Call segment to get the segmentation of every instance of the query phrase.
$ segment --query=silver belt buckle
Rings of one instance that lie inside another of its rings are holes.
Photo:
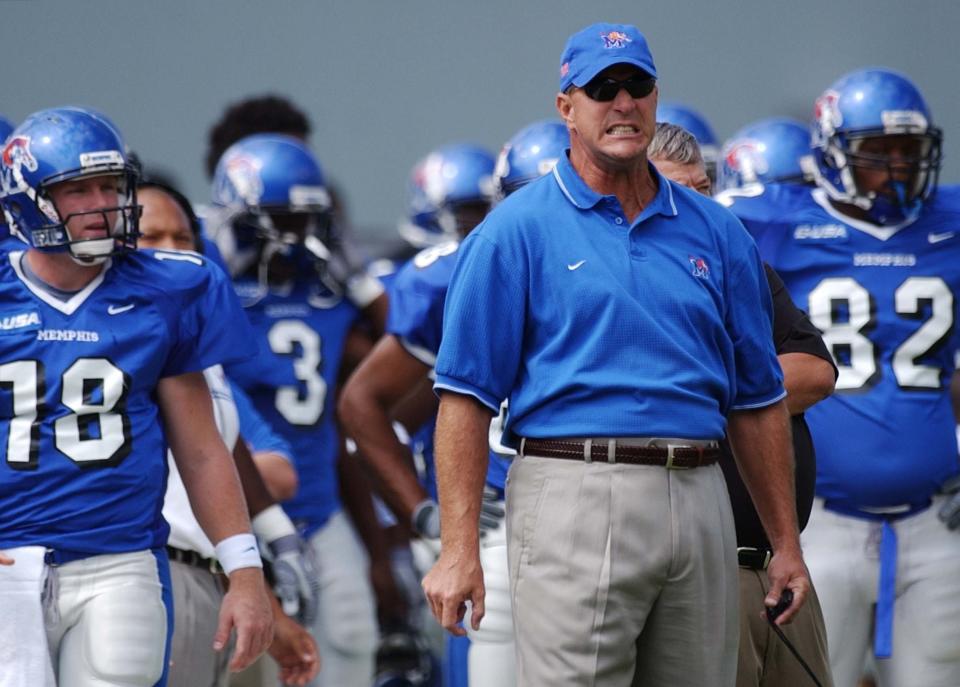
[[[665,466],[667,470],[687,470],[691,467],[678,465],[674,463],[675,455],[675,448],[687,448],[685,447],[680,447],[671,444],[667,446],[667,460]]]

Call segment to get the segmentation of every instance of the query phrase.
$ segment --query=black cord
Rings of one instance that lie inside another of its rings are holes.
[[[793,597],[791,590],[785,590],[777,606],[772,608],[767,608],[767,613],[766,615],[768,623],[774,631],[801,665],[813,681],[817,687],[823,687],[814,673],[785,635],[781,629],[775,622],[776,618],[792,603]]]

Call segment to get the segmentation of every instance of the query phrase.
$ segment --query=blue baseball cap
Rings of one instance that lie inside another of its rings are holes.
[[[645,38],[635,26],[626,24],[596,23],[572,35],[568,40],[561,57],[560,76],[560,91],[564,92],[571,86],[582,87],[603,70],[613,65],[624,63],[636,66],[651,76],[656,78],[656,71],[651,53]]]

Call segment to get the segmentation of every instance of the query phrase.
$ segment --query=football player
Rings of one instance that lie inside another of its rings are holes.
[[[168,252],[134,253],[139,226],[135,176],[116,128],[98,114],[75,107],[35,112],[10,134],[0,157],[0,201],[10,226],[28,245],[0,260],[0,439],[4,447],[0,473],[0,547],[15,564],[0,568],[0,615],[10,620],[0,641],[4,658],[0,670],[42,685],[52,672],[61,685],[164,685],[172,612],[166,545],[168,529],[161,515],[168,443],[174,453],[193,509],[231,581],[221,607],[213,649],[226,646],[231,628],[238,630],[231,670],[244,668],[271,643],[272,623],[258,554],[231,457],[214,425],[210,395],[201,371],[214,364],[250,357],[254,353],[249,330],[236,323],[237,340],[223,338],[224,323],[243,315],[224,275],[199,256]]]
[[[959,471],[950,389],[958,346],[957,307],[960,272],[955,256],[960,240],[960,202],[955,189],[937,188],[942,137],[919,90],[908,77],[888,69],[874,68],[850,72],[831,85],[816,101],[812,126],[815,189],[773,183],[755,198],[735,198],[732,207],[755,237],[762,254],[781,275],[794,298],[821,331],[840,371],[835,394],[807,412],[818,458],[816,502],[801,543],[823,605],[835,683],[842,686],[856,683],[867,647],[873,644],[880,686],[917,684],[940,686],[960,684],[960,532],[939,522],[936,514],[947,498],[939,492]]]
[[[272,498],[251,456],[260,446],[272,446],[272,450],[259,452],[263,460],[285,468],[284,482],[296,482],[296,474],[291,462],[289,445],[269,429],[240,389],[232,389],[219,364],[203,371],[212,397],[216,424],[228,448],[233,453],[250,512],[253,530],[272,562],[277,591],[290,615],[309,621],[316,612],[312,558],[305,555],[293,524]],[[215,633],[215,609],[219,608],[225,589],[213,546],[203,534],[190,507],[175,460],[168,453],[169,475],[163,513],[171,529],[167,547],[173,588],[175,628],[171,648],[170,682],[174,685],[204,687],[226,686],[228,678],[227,661],[208,648],[206,639]],[[144,182],[138,186],[138,199],[142,207],[138,248],[203,253],[199,223],[187,199],[173,188],[157,182]],[[320,669],[316,646],[308,632],[286,615],[274,597],[275,636],[268,653],[281,662],[285,684],[305,684]]]
[[[222,224],[210,227],[235,278],[235,286],[263,350],[254,362],[226,366],[227,375],[247,392],[260,414],[291,444],[300,484],[299,492],[284,506],[317,556],[321,586],[319,612],[312,628],[324,662],[316,683],[322,685],[366,685],[372,680],[377,628],[370,578],[370,563],[343,509],[338,472],[352,461],[339,461],[343,445],[334,416],[334,393],[347,337],[360,312],[345,295],[345,286],[330,266],[336,261],[338,237],[330,215],[330,198],[320,166],[308,148],[296,138],[275,134],[257,134],[238,141],[223,154],[214,176],[213,201],[220,210]]]

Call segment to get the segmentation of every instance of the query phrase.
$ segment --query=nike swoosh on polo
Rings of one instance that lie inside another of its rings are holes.
[[[928,233],[928,239],[929,243],[933,244],[941,242],[949,239],[955,237],[955,232],[951,231],[950,232],[938,233]]]
[[[107,311],[109,315],[115,315],[123,313],[132,310],[135,306],[135,304],[131,303],[124,305],[120,306],[114,305],[108,305]]]
[[[569,264],[567,265],[567,269],[570,271],[574,271],[580,268],[586,261],[587,260],[579,260],[581,261],[575,263]]]

